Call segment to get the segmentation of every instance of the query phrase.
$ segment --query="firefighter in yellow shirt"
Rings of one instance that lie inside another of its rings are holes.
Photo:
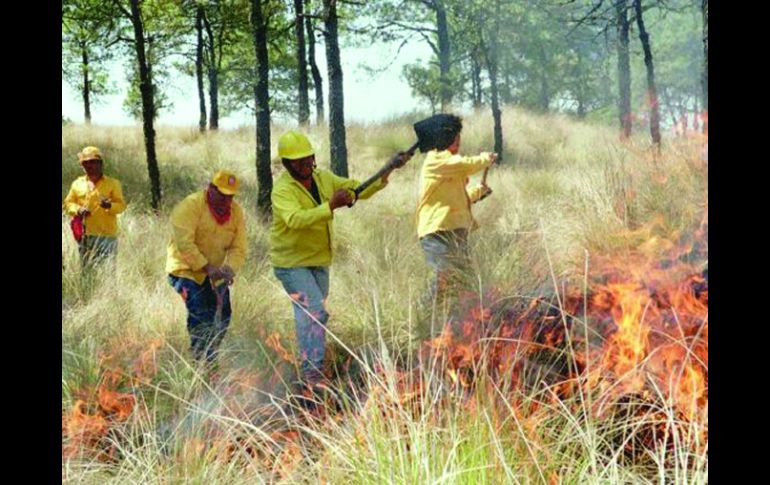
[[[64,202],[65,212],[74,218],[73,231],[78,242],[81,261],[84,270],[90,269],[97,261],[113,257],[117,250],[117,215],[124,211],[126,207],[120,182],[103,174],[103,155],[97,147],[87,146],[77,155],[85,174],[74,181]]]
[[[332,244],[334,212],[354,202],[353,191],[360,183],[356,180],[340,177],[326,170],[316,169],[314,150],[309,140],[302,134],[295,131],[288,131],[279,138],[278,152],[286,169],[277,179],[271,193],[273,216],[270,238],[270,256],[275,276],[280,280],[286,292],[293,300],[296,336],[301,356],[301,372],[304,383],[310,386],[317,384],[323,379],[323,362],[325,354],[325,327],[329,318],[325,305],[329,290],[329,267],[332,261]],[[367,199],[385,187],[390,171],[358,195],[360,199]],[[408,155],[400,153],[401,166],[408,159]]]
[[[167,249],[166,270],[170,284],[181,296],[188,310],[187,327],[191,342],[191,352],[195,361],[215,362],[219,346],[227,331],[231,318],[231,308],[229,287],[233,282],[236,273],[243,265],[247,255],[247,245],[244,212],[241,206],[232,199],[240,186],[240,180],[230,171],[218,171],[207,188],[189,195],[176,206],[171,213],[172,237]]]
[[[458,154],[461,138],[462,123],[459,117],[452,115],[445,115],[444,125],[433,142],[434,148],[427,153],[421,171],[422,182],[420,200],[416,212],[418,237],[428,264],[433,272],[429,296],[431,301],[443,301],[463,286],[469,286],[470,269],[470,258],[467,234],[478,226],[471,213],[471,205],[490,194],[491,190],[484,184],[468,189],[469,176],[491,166],[497,159],[497,154],[484,152],[476,156],[463,156]]]

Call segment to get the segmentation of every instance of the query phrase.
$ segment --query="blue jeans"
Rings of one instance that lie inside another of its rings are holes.
[[[467,229],[458,229],[450,231],[441,231],[429,234],[421,238],[420,242],[427,262],[433,273],[430,284],[429,299],[429,303],[456,293],[458,289],[470,285],[470,262],[469,249],[467,237],[468,233]]]
[[[329,267],[308,267],[282,268],[274,267],[274,274],[281,282],[288,295],[292,298],[295,321],[296,338],[301,356],[301,370],[303,379],[309,382],[316,382],[323,377],[323,364],[325,353],[325,329],[329,316],[325,308],[325,303],[329,290]]]
[[[187,328],[191,341],[191,352],[195,361],[200,361],[205,358],[208,363],[215,362],[218,349],[227,331],[231,317],[231,309],[229,289],[228,285],[221,285],[214,291],[207,277],[201,285],[190,279],[169,275],[169,283],[181,296],[187,308],[188,313],[187,322]],[[218,295],[220,299],[220,315],[217,319]]]
[[[109,260],[113,260],[117,250],[117,237],[85,235],[78,245],[79,253],[83,270],[87,271],[93,268],[98,262]]]

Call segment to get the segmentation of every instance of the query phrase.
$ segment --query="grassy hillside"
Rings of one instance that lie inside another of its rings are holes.
[[[151,213],[141,128],[62,127],[62,200],[80,169],[75,155],[84,145],[97,145],[106,154],[105,173],[120,179],[130,206],[121,217],[117,271],[100,273],[94,289],[81,285],[77,252],[66,218],[62,216],[62,364],[63,478],[77,483],[319,483],[508,483],[707,482],[707,409],[702,399],[684,415],[674,402],[679,394],[662,392],[655,413],[638,416],[589,412],[592,394],[607,391],[587,373],[571,381],[581,391],[555,395],[550,381],[514,389],[479,371],[472,386],[459,386],[456,372],[442,360],[415,399],[398,355],[428,347],[415,341],[416,303],[426,288],[428,273],[415,232],[414,218],[421,154],[391,176],[389,186],[372,199],[335,213],[335,252],[329,301],[330,360],[358,368],[363,394],[344,403],[345,412],[319,416],[294,416],[286,412],[284,381],[292,375],[293,323],[290,302],[272,273],[268,257],[268,225],[256,218],[255,140],[251,128],[200,135],[195,128],[158,128],[158,150],[164,202],[160,215]],[[674,250],[694,273],[707,264],[707,163],[702,160],[701,138],[668,140],[661,155],[652,156],[646,138],[619,144],[615,130],[511,109],[503,112],[504,162],[490,171],[488,182],[495,194],[473,207],[481,227],[471,238],[482,301],[494,300],[491,307],[512,312],[541,294],[560,306],[571,300],[575,289],[591,294],[615,274],[643,273],[645,284],[667,280],[651,276],[646,265],[668,259]],[[170,208],[187,194],[204,187],[212,174],[223,167],[242,175],[242,193],[235,198],[246,207],[250,255],[232,290],[233,320],[224,344],[220,379],[209,383],[189,364],[184,304],[165,280],[164,267]],[[351,176],[361,180],[377,170],[392,153],[413,143],[410,118],[376,125],[351,125],[347,136]],[[485,115],[465,118],[461,154],[492,149],[491,118]],[[665,439],[652,439],[641,454],[626,451],[648,425],[668,430]],[[329,168],[326,128],[310,128],[319,166]],[[594,327],[584,313],[573,330],[582,334]],[[355,359],[365,354],[377,365],[363,365]],[[286,127],[273,127],[273,154],[277,138]],[[650,350],[641,365],[658,362]],[[277,158],[273,165],[274,177],[283,170]],[[604,343],[617,342],[608,333],[600,336]],[[403,404],[418,399],[418,409]],[[599,358],[605,369],[618,370]]]

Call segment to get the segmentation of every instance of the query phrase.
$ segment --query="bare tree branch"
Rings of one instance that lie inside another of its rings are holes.
[[[590,24],[595,23],[600,20],[604,23],[608,22],[609,18],[604,15],[612,9],[611,4],[600,12],[597,11],[604,5],[604,0],[598,0],[598,2],[591,8],[589,12],[573,21],[576,24],[568,31],[566,35],[569,36],[573,35],[576,31],[586,23]]]
[[[125,8],[119,0],[113,0],[113,4],[121,11],[124,16],[130,19],[132,18],[131,12]]]
[[[418,32],[418,34],[422,36],[424,40],[428,43],[431,48],[436,56],[440,55],[439,54],[439,50],[438,48],[432,40],[423,32]]]

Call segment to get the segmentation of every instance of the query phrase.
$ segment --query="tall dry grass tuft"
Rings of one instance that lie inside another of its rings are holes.
[[[81,414],[98,412],[98,391],[110,374],[123,376],[110,390],[135,396],[131,416],[109,422],[101,442],[114,451],[107,461],[87,452],[69,453],[63,463],[63,480],[81,483],[285,483],[353,481],[357,483],[594,483],[641,482],[707,483],[708,475],[707,413],[681,427],[681,417],[665,406],[653,413],[601,420],[583,412],[590,393],[555,400],[547,388],[533,388],[502,399],[494,382],[481,376],[473,394],[459,392],[439,369],[429,376],[417,411],[394,402],[403,390],[396,377],[420,343],[414,340],[420,317],[417,302],[426,290],[428,273],[415,233],[414,218],[421,153],[391,177],[389,186],[372,199],[335,214],[335,260],[331,270],[329,355],[331,362],[357,382],[339,384],[332,399],[343,412],[325,420],[305,413],[288,395],[294,371],[291,304],[271,271],[268,256],[268,226],[255,216],[256,190],[253,129],[200,134],[193,128],[158,128],[158,152],[164,201],[159,215],[149,211],[149,190],[140,127],[87,127],[70,124],[62,127],[62,199],[79,171],[75,154],[85,145],[98,145],[106,155],[105,173],[121,180],[130,207],[120,218],[119,252],[115,269],[104,268],[88,288],[82,283],[76,247],[62,217],[62,414],[71,417],[78,401],[84,402]],[[586,264],[593,256],[633,248],[652,236],[678,242],[702,226],[708,191],[708,171],[698,139],[668,139],[660,156],[653,156],[643,139],[620,144],[614,129],[577,122],[563,116],[535,115],[519,109],[503,111],[504,163],[490,171],[488,182],[495,194],[473,208],[481,227],[472,237],[474,263],[481,292],[516,302],[584,281]],[[237,198],[246,209],[251,254],[233,289],[233,322],[224,343],[219,381],[211,381],[189,363],[184,307],[163,274],[170,208],[190,192],[203,188],[214,171],[226,167],[242,175],[244,191]],[[420,115],[412,114],[377,125],[356,123],[348,128],[350,174],[361,181],[377,170],[393,153],[414,143],[410,126]],[[623,451],[643,427],[656,419],[673,432],[668,444],[649,449],[645,460],[630,462]],[[461,153],[472,153],[493,148],[491,117],[483,113],[465,118]],[[321,168],[330,166],[326,126],[309,128]],[[279,134],[288,127],[274,126],[273,154]],[[282,170],[279,160],[273,160],[274,177]]]

